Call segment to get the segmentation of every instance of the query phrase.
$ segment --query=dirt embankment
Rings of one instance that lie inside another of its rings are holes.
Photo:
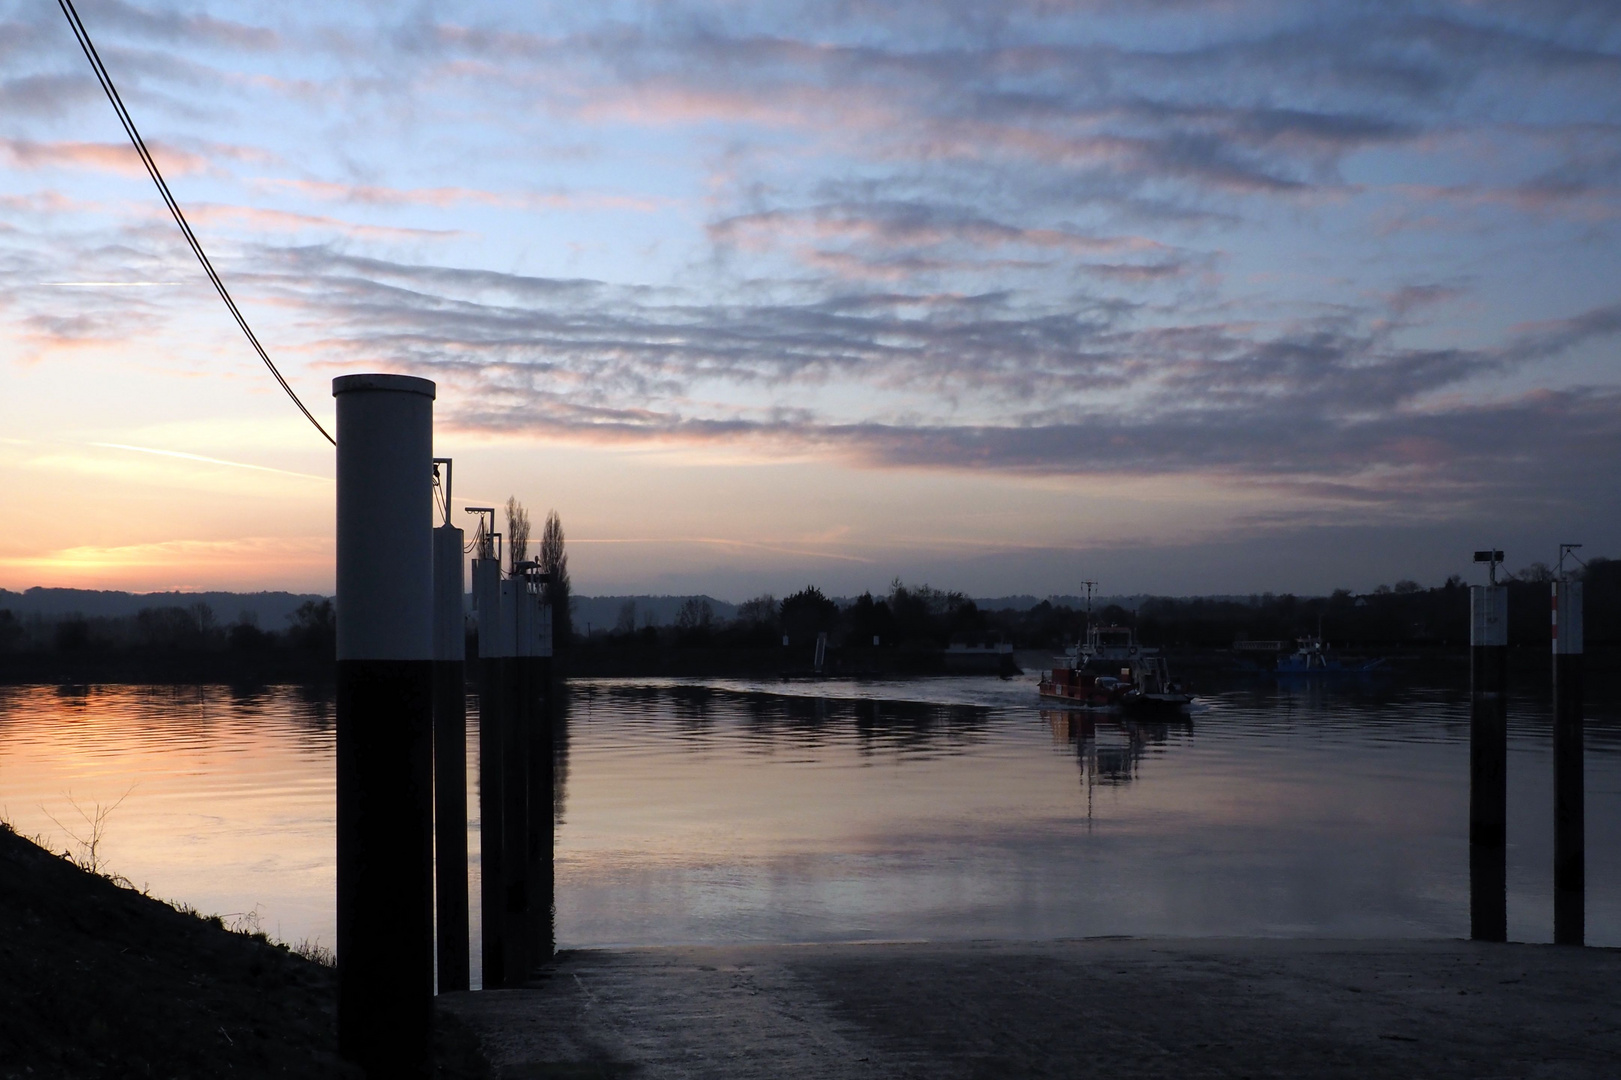
[[[0,1078],[227,1077],[361,1077],[361,1072],[336,1055],[336,971],[256,936],[227,930],[218,920],[199,917],[88,872],[0,826]],[[455,1020],[445,1020],[438,1033],[436,1076],[467,1079],[487,1074],[472,1039]]]

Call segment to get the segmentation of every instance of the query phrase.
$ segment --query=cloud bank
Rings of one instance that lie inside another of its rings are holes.
[[[1074,2],[735,6],[680,2],[595,9],[448,4],[408,12],[94,3],[84,10],[127,97],[187,190],[222,266],[308,386],[336,370],[383,362],[440,380],[442,416],[466,435],[617,445],[723,446],[763,456],[821,457],[848,467],[1064,477],[1185,476],[1274,497],[1280,523],[1454,521],[1591,506],[1621,458],[1621,268],[1613,257],[1621,198],[1621,12],[1605,2]],[[193,295],[65,295],[45,282],[182,274],[182,253],[135,182],[64,29],[32,5],[0,7],[0,317],[29,363],[137,333],[177,334],[198,319]]]

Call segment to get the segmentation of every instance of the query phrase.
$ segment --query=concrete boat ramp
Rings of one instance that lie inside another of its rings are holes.
[[[563,952],[549,972],[524,989],[444,995],[437,1000],[472,1028],[501,1078],[888,1078],[1097,1077],[1184,1080],[1207,1077],[1486,1078],[1621,1078],[1621,950],[1449,941],[1372,941],[1091,939],[1043,943],[877,944],[649,948]]]

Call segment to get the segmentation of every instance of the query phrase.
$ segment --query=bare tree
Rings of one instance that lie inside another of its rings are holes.
[[[568,571],[568,561],[564,534],[559,515],[553,510],[548,513],[543,529],[538,560],[540,570],[550,576],[545,592],[553,613],[554,649],[566,647],[572,635],[572,614],[570,608],[571,584]]]
[[[677,613],[676,624],[678,629],[689,634],[706,634],[712,629],[713,615],[712,607],[705,597],[688,597]]]
[[[778,620],[778,602],[772,594],[765,593],[742,604],[739,608],[737,614],[738,621],[759,626],[774,626]]]
[[[515,496],[510,496],[506,505],[507,531],[506,535],[509,554],[509,573],[516,574],[518,564],[526,559],[531,528],[527,510],[516,500]]]
[[[614,630],[615,634],[629,635],[634,633],[636,629],[636,618],[637,612],[635,600],[627,600],[620,608]]]

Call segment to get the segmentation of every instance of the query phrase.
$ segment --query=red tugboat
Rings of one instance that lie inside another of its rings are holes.
[[[1141,712],[1176,711],[1191,703],[1194,697],[1170,678],[1166,662],[1157,649],[1136,644],[1131,628],[1118,626],[1099,627],[1092,623],[1090,605],[1092,583],[1088,583],[1088,618],[1085,638],[1067,653],[1064,665],[1045,673],[1038,686],[1042,701],[1082,708],[1113,708]]]

